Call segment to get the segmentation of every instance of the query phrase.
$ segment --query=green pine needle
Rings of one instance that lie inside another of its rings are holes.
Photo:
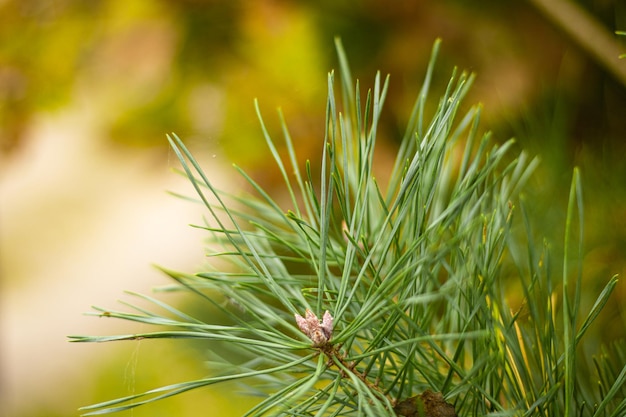
[[[583,207],[579,171],[574,171],[567,219],[562,279],[553,275],[547,248],[532,241],[532,222],[519,195],[538,161],[513,152],[513,141],[493,145],[489,134],[479,134],[480,105],[458,114],[474,77],[455,70],[431,117],[426,110],[440,41],[435,42],[423,86],[416,101],[386,185],[381,185],[373,175],[377,132],[390,80],[377,74],[373,88],[362,98],[357,81],[355,90],[345,52],[337,40],[342,85],[340,101],[335,98],[335,74],[329,73],[326,127],[318,180],[309,161],[302,171],[284,117],[279,113],[288,158],[283,160],[256,104],[262,133],[285,184],[290,207],[285,208],[240,168],[234,167],[250,185],[254,196],[236,196],[215,188],[178,135],[167,137],[209,218],[203,228],[213,240],[209,255],[220,259],[221,270],[210,266],[194,275],[162,269],[177,283],[168,290],[188,290],[229,318],[231,325],[207,323],[151,297],[133,294],[154,306],[154,311],[126,303],[130,313],[95,307],[95,315],[145,323],[162,328],[155,332],[113,336],[71,336],[74,342],[95,342],[165,338],[210,340],[239,355],[240,361],[234,364],[222,358],[211,365],[218,375],[164,387],[83,408],[87,416],[131,409],[193,389],[238,379],[252,392],[265,396],[246,416],[395,416],[398,404],[428,391],[440,392],[462,416],[619,416],[625,411],[626,368],[617,374],[608,355],[593,360],[600,384],[579,372],[589,360],[580,356],[584,335],[604,307],[618,280],[612,278],[586,315],[581,314]],[[333,323],[319,321],[327,310]],[[523,293],[511,298],[512,289],[520,287]]]

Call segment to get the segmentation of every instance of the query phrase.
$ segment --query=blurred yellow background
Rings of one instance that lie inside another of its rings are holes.
[[[377,70],[392,76],[383,136],[392,150],[421,83],[434,39],[440,36],[444,42],[436,77],[440,85],[448,80],[453,64],[479,75],[467,103],[483,102],[485,124],[500,141],[516,135],[521,147],[541,156],[543,163],[533,183],[533,209],[538,216],[538,231],[548,236],[558,253],[561,242],[567,190],[573,166],[580,165],[585,179],[586,231],[585,280],[593,296],[611,275],[626,273],[626,89],[624,81],[532,3],[494,0],[479,3],[459,0],[397,1],[158,1],[0,0],[0,144],[1,356],[0,414],[8,416],[72,416],[80,406],[204,375],[205,353],[179,342],[147,342],[95,345],[69,344],[65,337],[70,334],[101,334],[136,331],[139,326],[82,316],[92,305],[113,306],[125,289],[148,293],[152,287],[169,283],[150,264],[193,272],[203,261],[202,232],[186,226],[201,221],[201,208],[167,195],[165,191],[190,192],[185,180],[171,171],[179,165],[165,142],[165,133],[175,132],[192,147],[211,178],[221,187],[241,187],[230,165],[236,163],[269,188],[278,178],[270,166],[252,102],[257,96],[269,128],[278,133],[276,107],[282,108],[301,157],[317,161],[323,137],[327,72],[336,66],[333,37],[341,36],[355,75],[367,89]],[[223,389],[190,393],[121,415],[144,416],[239,415],[249,403],[233,397],[234,385]],[[626,29],[626,4],[617,0],[588,0],[575,3],[616,43],[613,30]],[[626,299],[626,289],[620,284],[615,298],[595,328],[609,342],[624,335],[625,314],[618,301]]]

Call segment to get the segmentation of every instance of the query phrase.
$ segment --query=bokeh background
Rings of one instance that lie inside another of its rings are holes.
[[[530,185],[527,200],[539,234],[545,235],[557,259],[562,243],[564,216],[572,168],[582,167],[586,208],[585,294],[596,295],[611,275],[626,273],[626,61],[617,59],[625,41],[613,32],[626,29],[626,3],[620,0],[548,1],[554,8],[545,10],[541,1],[483,0],[364,1],[140,0],[0,0],[0,235],[1,263],[0,416],[78,416],[77,407],[204,375],[207,352],[184,343],[147,342],[89,345],[67,343],[65,335],[134,332],[140,327],[81,315],[93,305],[114,306],[125,290],[144,292],[169,282],[152,267],[152,263],[191,272],[203,263],[202,232],[186,226],[201,221],[200,208],[169,195],[165,191],[190,193],[185,180],[171,171],[178,166],[166,144],[165,133],[174,131],[188,143],[218,186],[236,189],[243,186],[230,166],[235,162],[270,189],[277,183],[254,112],[253,98],[257,97],[271,132],[279,132],[275,108],[282,108],[301,157],[317,161],[323,137],[327,72],[337,66],[333,37],[341,37],[355,75],[365,87],[370,86],[376,71],[392,75],[380,151],[393,150],[420,86],[434,39],[443,38],[436,80],[442,86],[455,65],[478,74],[467,104],[484,103],[483,124],[500,141],[515,135],[521,148],[541,157],[542,163]],[[236,386],[187,394],[121,415],[146,416],[238,415],[250,404],[233,394]],[[626,286],[620,282],[612,301],[591,331],[599,344],[619,343],[625,335]],[[164,294],[167,302],[185,302]]]

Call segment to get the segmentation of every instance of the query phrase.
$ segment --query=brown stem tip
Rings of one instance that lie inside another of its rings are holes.
[[[394,407],[394,411],[398,416],[409,417],[458,417],[455,411],[454,406],[444,401],[442,393],[434,393],[427,389],[423,394],[409,398],[400,402]]]

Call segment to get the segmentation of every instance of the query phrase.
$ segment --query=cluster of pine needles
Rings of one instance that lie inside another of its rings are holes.
[[[137,296],[154,304],[154,310],[132,305],[130,313],[99,308],[93,314],[159,326],[156,332],[111,336],[71,336],[75,342],[95,342],[143,339],[200,339],[220,344],[233,359],[213,364],[206,378],[172,385],[82,408],[86,416],[126,410],[194,389],[229,381],[240,381],[249,392],[263,397],[245,416],[363,416],[430,415],[422,406],[406,411],[406,405],[430,392],[458,416],[626,416],[626,356],[599,356],[592,359],[582,353],[587,331],[606,303],[618,280],[611,278],[587,311],[581,311],[583,210],[579,172],[574,170],[567,210],[562,267],[554,268],[546,243],[535,243],[533,225],[521,192],[538,161],[515,151],[512,140],[498,145],[479,130],[480,105],[458,114],[474,76],[454,70],[435,110],[426,111],[439,45],[437,41],[387,183],[379,185],[373,172],[377,131],[390,80],[377,75],[372,89],[362,96],[358,82],[354,85],[342,45],[337,41],[341,84],[335,97],[335,73],[329,73],[325,132],[321,162],[300,167],[292,139],[280,112],[283,133],[280,147],[270,135],[256,106],[265,140],[284,181],[286,202],[282,205],[240,168],[234,167],[249,183],[252,195],[235,195],[215,187],[177,135],[167,137],[208,216],[203,227],[212,240],[209,250],[216,260],[196,275],[164,270],[176,283],[170,289],[190,291],[228,319],[229,325],[203,321],[147,295]]]

